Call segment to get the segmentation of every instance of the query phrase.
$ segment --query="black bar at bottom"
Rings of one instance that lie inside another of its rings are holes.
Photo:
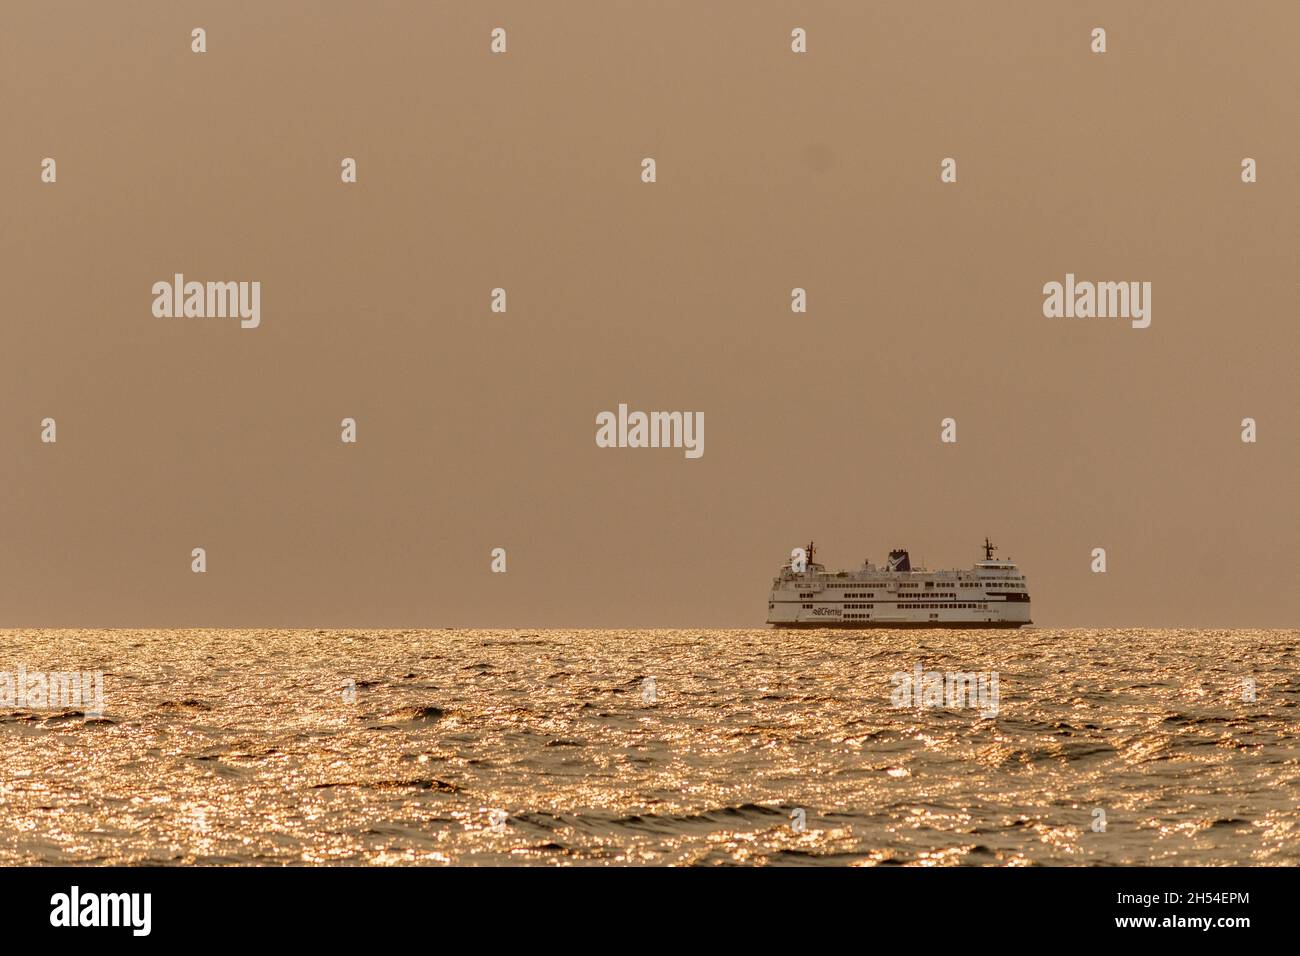
[[[928,938],[943,946],[1042,933],[1041,940],[1200,938],[1229,946],[1262,927],[1278,932],[1292,922],[1284,909],[1295,896],[1297,871],[1291,868],[711,868],[464,868],[14,868],[1,871],[0,912],[7,945],[32,936],[125,942],[254,939],[261,943],[395,945],[410,933],[434,946],[465,934],[484,943],[642,945],[749,941],[769,948],[778,937],[804,942],[850,930],[867,942],[876,932]]]

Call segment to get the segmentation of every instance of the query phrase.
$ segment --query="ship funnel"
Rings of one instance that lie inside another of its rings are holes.
[[[912,571],[908,550],[890,550],[888,561],[888,570],[893,571]]]

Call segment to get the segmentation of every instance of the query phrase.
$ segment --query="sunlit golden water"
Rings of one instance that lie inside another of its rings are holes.
[[[48,709],[0,708],[0,863],[307,864],[613,864],[617,863],[970,864],[1300,863],[1300,693],[1295,682],[1300,631],[1027,630],[1015,631],[5,631],[0,670],[105,670],[105,719]],[[928,670],[998,671],[1001,709],[993,719],[963,708],[900,709],[891,704],[891,675],[920,664]],[[1243,700],[1243,678],[1255,681],[1255,701]],[[644,678],[653,676],[657,700],[647,703]],[[1096,807],[1105,812],[1105,832],[1093,831]],[[791,817],[800,808],[807,820],[801,833]]]

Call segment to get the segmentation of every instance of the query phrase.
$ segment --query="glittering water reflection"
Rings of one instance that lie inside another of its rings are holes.
[[[0,860],[6,863],[608,864],[775,863],[789,864],[1300,863],[1300,759],[1294,675],[1300,633],[1275,631],[776,632],[759,631],[3,631],[10,669],[105,670],[106,712],[101,721],[50,710],[0,709]],[[993,719],[963,708],[893,708],[890,675],[920,663],[927,669],[1000,672],[1000,710]],[[1242,678],[1254,680],[1256,700],[1243,700]],[[653,704],[642,693],[646,676],[656,681]],[[1093,830],[1097,808],[1105,812],[1105,832]]]

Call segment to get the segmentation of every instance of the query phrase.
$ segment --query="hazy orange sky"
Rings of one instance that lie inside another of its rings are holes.
[[[1295,110],[1295,3],[610,3],[44,3],[8,2],[0,42],[5,319],[0,326],[0,626],[749,626],[763,623],[770,580],[792,548],[814,537],[829,566],[852,565],[901,545],[932,567],[968,566],[987,533],[1028,573],[1035,622],[1046,625],[1295,626],[1300,619],[1295,278],[1300,240],[1300,139]],[[1069,273],[1094,281],[1151,281],[1153,324],[1044,318],[1042,286]],[[151,285],[173,277],[261,282],[261,324],[152,317]],[[597,448],[594,416],[623,402],[633,409],[703,411],[707,451]],[[791,288],[807,288],[809,313],[791,314]],[[508,53],[488,52],[494,26],[508,29]],[[1089,52],[1092,27],[1108,29],[1108,53]],[[939,444],[942,418],[958,420],[958,443]],[[492,288],[508,289],[508,313],[488,311]],[[939,161],[957,158],[958,183],[940,183]],[[492,548],[508,549],[508,573],[489,572]],[[1107,548],[1109,572],[1089,572],[1092,548]],[[342,418],[358,420],[358,444],[340,443]],[[808,30],[808,54],[790,53],[793,27]],[[358,183],[340,182],[342,158],[358,159]],[[207,548],[208,573],[190,573],[193,547]],[[58,443],[40,443],[44,417],[57,419]],[[1240,182],[1245,156],[1258,160],[1259,182]],[[1259,442],[1240,442],[1245,416],[1258,420]],[[57,159],[58,182],[41,183],[42,158]],[[191,53],[190,29],[202,26],[209,51]],[[657,159],[658,182],[639,181],[645,156]]]

